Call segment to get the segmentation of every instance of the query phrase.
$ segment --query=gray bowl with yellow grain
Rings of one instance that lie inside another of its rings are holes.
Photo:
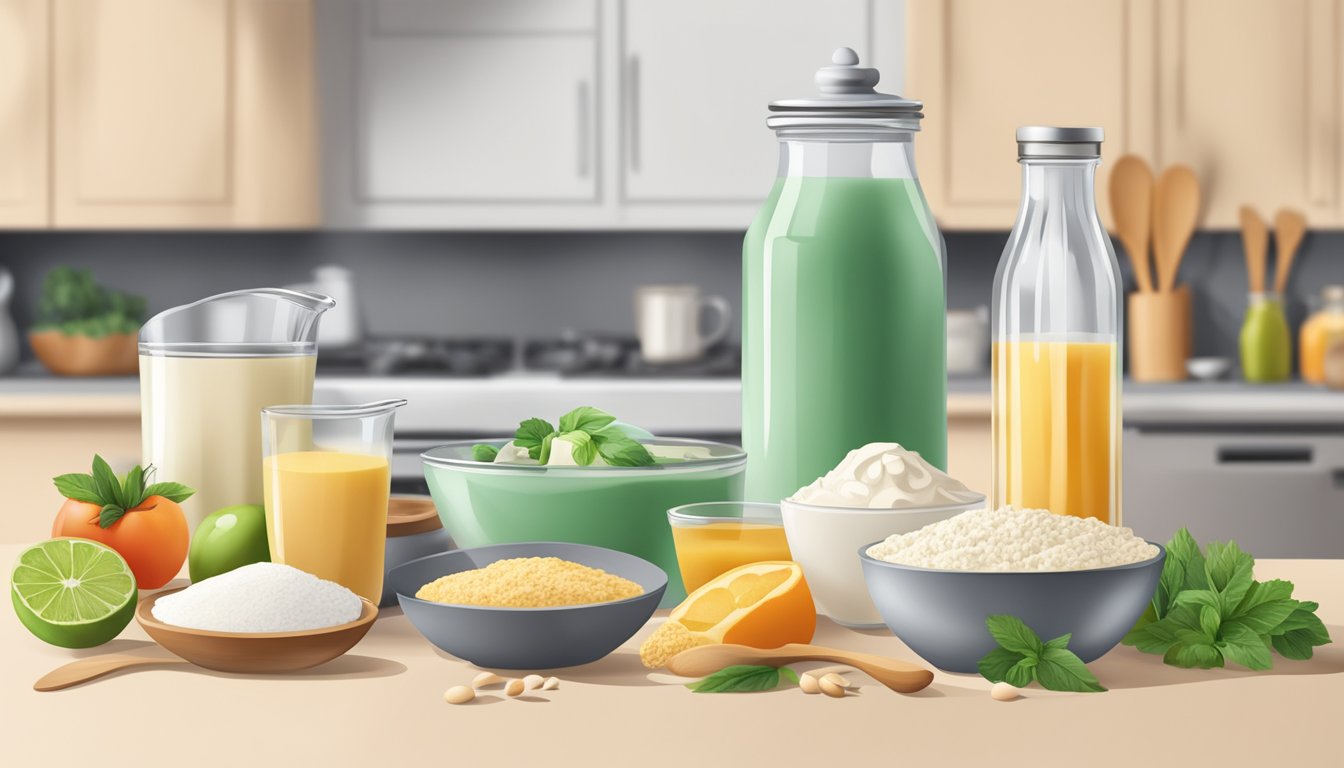
[[[586,664],[605,657],[634,635],[652,617],[667,586],[668,576],[660,567],[638,557],[606,548],[563,542],[528,542],[461,549],[420,558],[394,568],[387,576],[404,612],[419,632],[440,649],[481,667],[504,669],[549,669]],[[559,558],[635,582],[643,590],[642,594],[613,601],[551,607],[522,608],[444,603],[415,597],[422,587],[445,576],[482,568],[506,558]]]

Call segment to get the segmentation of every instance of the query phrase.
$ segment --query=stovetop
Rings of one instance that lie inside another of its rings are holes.
[[[666,378],[737,377],[740,373],[740,348],[725,343],[707,350],[700,359],[676,364],[654,364],[643,360],[637,338],[618,335],[568,332],[556,337],[532,339],[484,338],[374,337],[355,347],[339,349],[324,348],[319,351],[317,369],[325,375],[364,376],[390,376],[485,377],[520,371],[558,374],[563,377]]]

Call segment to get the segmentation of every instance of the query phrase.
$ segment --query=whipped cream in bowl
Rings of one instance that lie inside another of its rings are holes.
[[[790,551],[802,566],[819,612],[842,624],[859,627],[883,627],[881,616],[869,597],[858,552],[863,547],[898,533],[907,533],[985,505],[985,497],[897,443],[871,443],[850,451],[837,466],[781,502],[781,512]]]

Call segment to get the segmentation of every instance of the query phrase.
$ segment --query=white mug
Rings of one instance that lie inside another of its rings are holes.
[[[725,298],[718,296],[701,297],[698,285],[652,285],[638,288],[635,295],[636,324],[643,360],[652,363],[667,363],[691,361],[700,358],[705,349],[725,338],[729,330],[731,306]],[[708,309],[718,317],[712,329],[702,334],[700,327],[703,309]]]

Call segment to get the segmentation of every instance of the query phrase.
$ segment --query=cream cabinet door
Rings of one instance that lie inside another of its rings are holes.
[[[1237,228],[1239,206],[1254,204],[1266,218],[1285,205],[1303,210],[1314,227],[1344,224],[1340,185],[1344,170],[1344,155],[1341,151],[1341,47],[1344,18],[1339,0],[1165,0],[1160,4],[1159,125],[1156,157],[1163,163],[1184,162],[1192,165],[1204,183],[1203,227]]]
[[[0,228],[34,228],[47,226],[49,222],[49,61],[50,10],[48,0],[0,0]]]
[[[312,225],[317,219],[314,148],[313,41],[311,0],[54,0],[54,222],[57,227],[283,227]]]
[[[1097,185],[1098,205],[1103,221],[1109,223],[1106,160],[1132,151],[1151,156],[1155,141],[1154,0],[1017,0],[907,0],[907,67],[905,96],[925,101],[924,132],[915,139],[921,183],[939,224],[948,229],[1009,229],[1013,224],[1020,196],[1020,173],[1016,158],[1015,129],[1023,124],[1101,126],[1107,131]]]

